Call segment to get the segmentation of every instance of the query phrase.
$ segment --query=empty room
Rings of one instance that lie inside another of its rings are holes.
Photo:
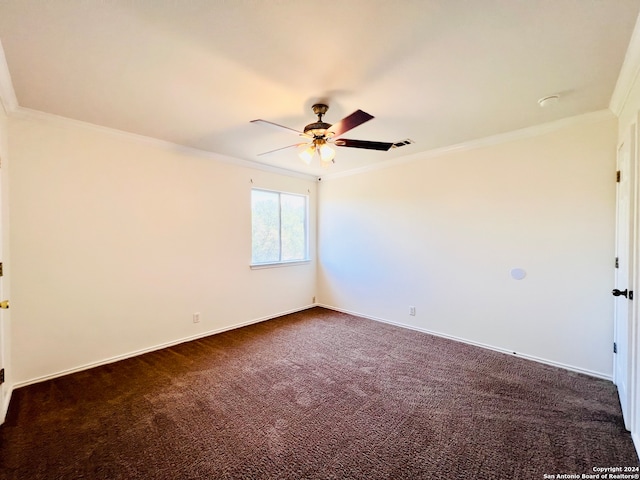
[[[640,287],[639,123],[640,119],[640,0],[331,0],[319,3],[305,0],[1,0],[0,9],[0,479],[639,479],[640,471],[640,333],[637,291]]]

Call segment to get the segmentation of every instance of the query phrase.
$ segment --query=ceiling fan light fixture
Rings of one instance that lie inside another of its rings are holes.
[[[308,139],[311,143],[303,144],[299,143],[262,153],[257,155],[263,155],[298,146],[298,157],[310,166],[317,151],[322,167],[328,167],[334,163],[335,153],[333,145],[343,147],[358,148],[362,149],[387,151],[392,147],[402,146],[413,142],[409,140],[395,143],[346,139],[341,138],[343,134],[374,118],[373,116],[361,110],[357,110],[333,125],[323,121],[323,117],[329,106],[320,102],[312,106],[313,111],[318,117],[317,121],[306,125],[303,132],[279,124],[258,119],[251,122],[264,123],[291,132]]]
[[[323,164],[325,164],[330,165],[333,160],[335,156],[335,150],[325,143],[318,148],[321,160]]]
[[[310,165],[314,154],[315,154],[316,148],[315,144],[312,143],[312,144],[307,147],[305,146],[298,154],[300,158],[305,164]]]

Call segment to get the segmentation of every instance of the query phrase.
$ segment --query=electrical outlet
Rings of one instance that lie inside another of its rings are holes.
[[[200,321],[200,312],[197,312],[193,314],[193,323],[199,323]]]
[[[416,307],[414,306],[410,306],[409,309],[409,315],[414,316],[416,315]]]

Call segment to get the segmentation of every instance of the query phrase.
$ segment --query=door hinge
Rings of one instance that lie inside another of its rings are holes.
[[[616,269],[619,268],[619,259],[617,256],[615,259],[615,267]],[[1,269],[0,271],[1,273]]]
[[[3,368],[1,369],[0,370],[0,384],[4,383],[5,381],[5,369]]]
[[[0,262],[0,277],[4,276],[3,275],[3,264],[4,263]]]
[[[616,181],[618,184],[621,180],[621,172],[619,169],[616,173]]]
[[[613,344],[613,353],[617,353],[617,344],[615,341]]]

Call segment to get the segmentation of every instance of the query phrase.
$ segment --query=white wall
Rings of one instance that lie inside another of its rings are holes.
[[[323,180],[319,188],[319,302],[333,307],[522,354],[608,378],[612,377],[612,289],[614,245],[616,117],[599,115],[597,121],[580,121],[553,132],[492,146],[451,153],[351,176]],[[513,267],[525,268],[528,277],[517,282],[509,276]],[[409,305],[416,306],[416,317],[409,316]]]
[[[251,247],[250,190],[252,186],[311,194],[312,255],[315,259],[316,182],[215,161],[178,149],[171,150],[154,144],[71,124],[18,115],[9,117],[11,191],[13,287],[12,306],[12,342],[14,381],[18,385],[166,343],[302,308],[310,304],[315,293],[316,261],[304,265],[257,270],[250,270]],[[192,313],[201,312],[201,324],[192,323]]]
[[[16,115],[9,118],[12,229],[12,371],[17,385],[171,342],[309,306],[314,295],[325,305],[528,355],[606,377],[611,376],[613,224],[616,121],[614,117],[508,143],[430,158],[353,176],[322,180],[319,227],[320,259],[316,285],[316,264],[250,271],[250,187],[254,186],[312,194],[312,226],[315,222],[316,182],[233,165],[72,124]],[[509,269],[521,266],[529,273],[524,281],[511,280]],[[202,323],[192,324],[192,312],[202,312]],[[417,317],[408,316],[408,305],[417,306]],[[315,229],[312,233],[312,257],[315,251]]]

